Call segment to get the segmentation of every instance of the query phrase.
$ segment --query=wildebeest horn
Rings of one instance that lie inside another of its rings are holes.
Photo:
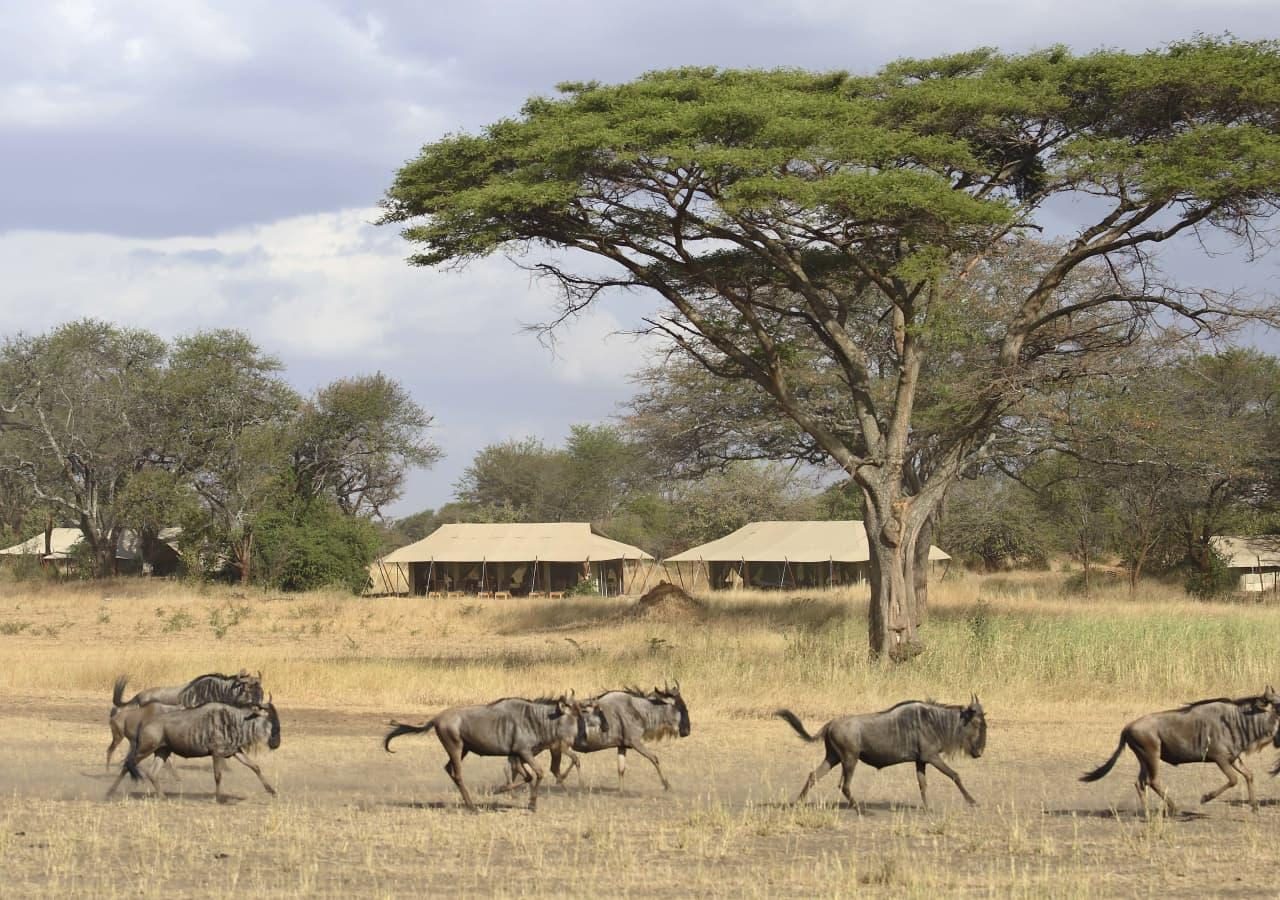
[[[680,692],[680,685],[678,679],[676,679],[674,685],[674,693],[679,694]]]

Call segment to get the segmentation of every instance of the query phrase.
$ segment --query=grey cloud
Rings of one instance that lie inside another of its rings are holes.
[[[489,0],[459,4],[298,0],[267,5],[232,2],[192,6],[199,15],[166,8],[114,6],[71,26],[56,19],[53,5],[33,4],[5,16],[5,45],[21,49],[0,62],[0,83],[83,99],[87,106],[54,121],[9,119],[0,149],[0,228],[90,229],[130,235],[207,234],[234,225],[372,203],[382,194],[396,166],[446,130],[475,129],[564,80],[631,78],[645,70],[687,64],[869,70],[900,54],[925,55],[989,43],[1015,50],[1062,41],[1083,49],[1106,44],[1138,48],[1203,31],[1233,30],[1243,37],[1280,34],[1280,6],[1249,2],[1076,3],[1068,8],[1035,2],[942,3],[908,0],[888,8],[851,3],[660,0],[646,4],[601,4],[589,1],[513,3]]]

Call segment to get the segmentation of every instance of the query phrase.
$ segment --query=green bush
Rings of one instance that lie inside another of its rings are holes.
[[[256,572],[262,581],[282,591],[302,591],[329,586],[345,588],[353,593],[361,593],[367,582],[369,565],[375,557],[379,546],[379,535],[375,527],[365,519],[346,515],[332,503],[322,500],[308,502],[296,501],[285,508],[264,513],[255,524]]]
[[[1211,548],[1206,548],[1205,568],[1195,568],[1188,571],[1184,584],[1187,593],[1203,600],[1223,596],[1233,592],[1237,585],[1237,578],[1229,569],[1228,560]]]

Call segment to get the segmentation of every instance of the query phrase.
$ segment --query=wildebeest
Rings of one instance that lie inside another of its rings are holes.
[[[455,783],[468,809],[475,810],[475,806],[463,780],[461,766],[462,759],[470,752],[480,756],[503,756],[523,774],[531,789],[530,810],[536,809],[538,787],[544,774],[534,760],[535,755],[554,745],[572,744],[582,727],[582,717],[591,713],[586,707],[562,696],[556,699],[540,698],[535,700],[505,698],[483,705],[456,707],[444,710],[420,726],[392,722],[393,728],[384,739],[384,749],[390,753],[390,742],[399,735],[426,732],[434,729],[448,756],[445,771]]]
[[[551,746],[551,770],[560,784],[580,763],[574,751],[588,753],[614,748],[618,751],[617,764],[619,780],[625,775],[627,749],[633,749],[652,763],[664,789],[670,789],[670,785],[661,769],[658,758],[645,744],[645,740],[659,740],[666,737],[687,737],[691,730],[689,713],[677,681],[674,687],[655,688],[648,694],[633,687],[606,692],[591,699],[600,713],[599,717],[586,717],[582,730],[571,746]],[[560,769],[562,754],[570,757],[569,768],[562,773]],[[517,769],[513,765],[510,778],[514,781]]]
[[[265,705],[235,706],[215,702],[192,708],[181,708],[165,713],[157,712],[157,704],[146,704],[144,719],[138,726],[122,769],[106,795],[111,798],[126,773],[136,782],[144,773],[160,797],[166,796],[150,772],[141,773],[138,764],[152,754],[164,760],[173,755],[186,758],[211,757],[215,782],[215,799],[222,801],[220,787],[226,759],[234,757],[254,772],[268,793],[273,795],[277,792],[265,779],[259,767],[246,754],[264,742],[271,750],[277,749],[281,741],[279,717],[269,698]]]
[[[129,676],[123,675],[116,680],[113,696],[114,707],[135,706],[155,702],[192,708],[210,702],[219,702],[237,705],[261,704],[263,699],[261,672],[254,674],[242,669],[237,675],[212,673],[200,676],[180,686],[151,688],[139,692],[127,701],[123,700],[123,690]]]
[[[1280,698],[1269,685],[1263,694],[1235,699],[1217,698],[1198,701],[1176,709],[1149,714],[1131,722],[1123,728],[1116,751],[1103,765],[1081,777],[1084,782],[1098,781],[1109,772],[1127,745],[1134,753],[1140,766],[1136,787],[1141,805],[1146,808],[1146,789],[1149,785],[1162,799],[1170,813],[1176,813],[1175,804],[1170,800],[1159,780],[1159,761],[1175,766],[1188,763],[1216,763],[1227,779],[1226,784],[1203,795],[1200,802],[1207,803],[1238,784],[1236,772],[1245,778],[1250,806],[1257,812],[1252,773],[1244,766],[1241,757],[1275,739],[1280,721]]]
[[[110,714],[109,723],[112,734],[112,739],[106,754],[106,764],[110,769],[112,756],[119,743],[135,734],[139,725],[152,717],[185,708],[181,706],[157,703],[149,703],[138,706],[113,707]],[[163,762],[172,770],[171,762],[167,759]]]
[[[120,742],[131,736],[140,720],[138,711],[147,705],[157,703],[170,708],[195,707],[208,702],[221,702],[233,705],[251,705],[262,701],[261,672],[254,676],[243,669],[239,674],[232,676],[215,673],[201,676],[181,686],[145,689],[126,702],[122,697],[129,675],[120,675],[113,685],[112,709],[109,714],[109,725],[113,736],[105,757],[109,769],[114,751]]]
[[[987,732],[984,712],[976,694],[966,706],[917,701],[904,701],[878,713],[845,716],[831,720],[814,735],[809,734],[797,716],[785,708],[774,713],[787,721],[802,738],[809,742],[825,741],[825,758],[809,776],[796,801],[802,802],[811,788],[837,764],[842,766],[841,790],[851,806],[856,804],[849,788],[856,764],[860,761],[879,769],[906,762],[914,762],[923,806],[927,809],[926,766],[931,765],[953,781],[970,806],[977,803],[963,785],[958,775],[942,757],[963,752],[976,759],[984,752]]]

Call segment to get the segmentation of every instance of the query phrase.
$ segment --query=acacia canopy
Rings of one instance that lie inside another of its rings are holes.
[[[1141,54],[1106,51],[1077,56],[1061,48],[1016,56],[985,49],[935,59],[898,61],[871,75],[692,68],[651,73],[625,85],[570,84],[475,135],[453,135],[431,144],[400,170],[386,197],[384,219],[421,247],[410,262],[426,266],[465,261],[500,250],[541,253],[530,264],[560,283],[569,315],[611,289],[646,289],[670,305],[649,324],[715,375],[751,380],[863,489],[872,559],[871,649],[875,654],[907,655],[916,644],[915,551],[942,497],[1006,413],[1038,385],[1156,329],[1216,333],[1245,317],[1270,318],[1270,309],[1240,297],[1167,284],[1154,267],[1150,249],[1187,231],[1220,230],[1253,244],[1259,223],[1273,211],[1280,188],[1280,44],[1204,38]],[[1016,292],[979,289],[1031,237],[1040,237],[1046,204],[1061,196],[1053,212],[1076,220],[1018,273]],[[968,376],[947,396],[946,428],[916,429],[921,379],[950,366]],[[838,409],[807,402],[803,384],[817,370],[836,380],[844,394]]]

